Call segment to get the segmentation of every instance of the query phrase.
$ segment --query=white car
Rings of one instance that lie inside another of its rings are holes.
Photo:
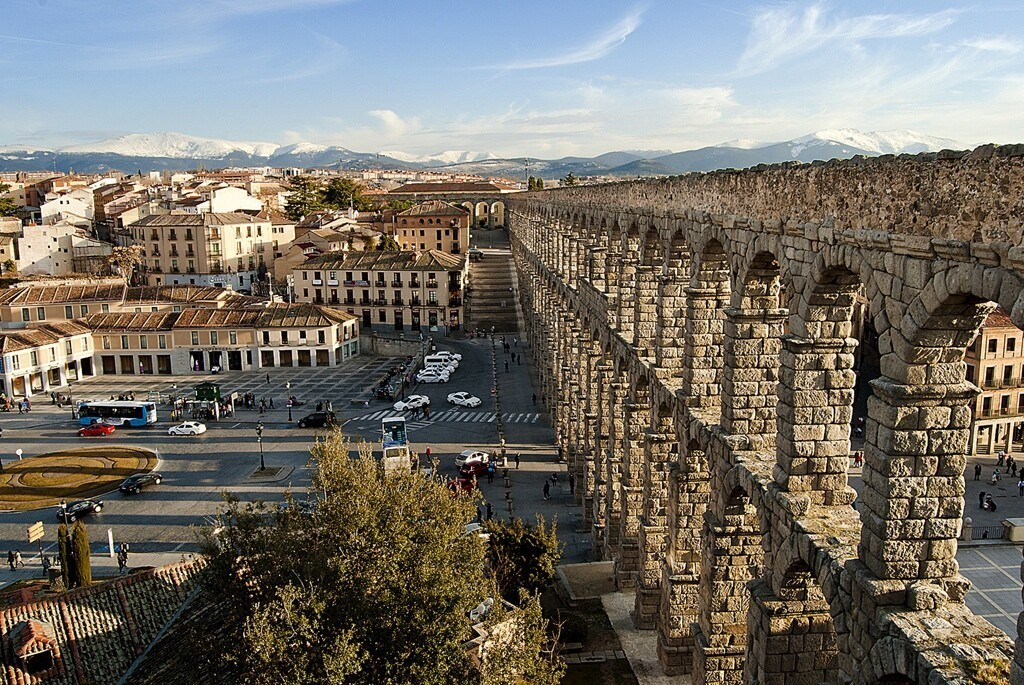
[[[430,368],[421,370],[415,377],[415,381],[423,383],[439,383],[448,382],[450,373],[445,370],[428,369]]]
[[[393,406],[394,410],[399,411],[403,411],[422,408],[429,405],[430,401],[429,397],[422,395],[409,395],[406,399],[397,401]]]
[[[462,359],[462,355],[460,354],[448,351],[438,351],[431,354],[431,356],[436,357],[445,357],[460,362]]]
[[[178,425],[168,428],[168,435],[198,435],[206,432],[207,428],[205,424],[193,421],[186,421]]]
[[[481,399],[466,392],[456,392],[448,395],[447,398],[448,402],[456,405],[468,407],[479,407],[481,403]]]
[[[456,457],[455,462],[457,466],[471,465],[481,463],[485,464],[490,462],[491,458],[489,453],[479,450],[468,449],[463,451]]]
[[[449,366],[453,368],[458,368],[459,364],[459,360],[449,356],[443,355],[431,355],[424,358],[424,366],[435,366],[439,365],[444,366]]]
[[[457,370],[458,366],[456,363],[442,363],[436,362],[434,363],[426,363],[423,368],[427,369],[444,370],[450,374],[454,373]]]

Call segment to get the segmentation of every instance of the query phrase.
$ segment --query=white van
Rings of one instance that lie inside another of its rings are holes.
[[[424,366],[427,367],[437,366],[446,367],[451,367],[453,370],[458,367],[459,363],[457,359],[441,355],[430,355],[424,358]]]

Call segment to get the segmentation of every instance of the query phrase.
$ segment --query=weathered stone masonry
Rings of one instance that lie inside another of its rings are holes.
[[[1024,328],[1024,148],[985,146],[972,152],[780,166],[533,193],[511,199],[509,221],[531,347],[543,364],[541,388],[555,418],[557,441],[570,463],[598,557],[614,559],[619,586],[636,586],[635,624],[657,632],[662,665],[668,673],[691,673],[696,683],[968,683],[975,664],[1012,658],[1011,641],[963,605],[968,586],[954,559],[961,525],[971,399],[979,390],[965,380],[964,352],[990,309],[998,303]],[[855,510],[848,479],[856,346],[853,318],[858,295],[878,336],[882,376],[873,382],[865,429],[864,492]],[[1024,649],[1018,649],[1011,677],[1024,685]]]

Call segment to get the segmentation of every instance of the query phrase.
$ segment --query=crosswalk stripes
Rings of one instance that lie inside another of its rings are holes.
[[[480,423],[493,423],[497,421],[497,413],[488,411],[479,412],[456,410],[445,410],[433,415],[428,419],[407,422],[407,426],[418,425],[428,425],[432,423],[447,422]],[[389,409],[354,417],[350,420],[358,423],[380,421],[387,418],[404,416],[408,418],[412,417],[409,412],[402,412]],[[540,413],[503,413],[502,417],[503,423],[537,423],[540,417]]]

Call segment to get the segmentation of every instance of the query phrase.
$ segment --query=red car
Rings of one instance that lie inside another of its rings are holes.
[[[78,430],[78,436],[82,437],[103,436],[110,435],[115,432],[115,428],[112,424],[101,423],[97,422],[83,427]]]
[[[472,478],[461,477],[449,479],[447,486],[454,494],[471,493],[475,487],[475,480]]]

